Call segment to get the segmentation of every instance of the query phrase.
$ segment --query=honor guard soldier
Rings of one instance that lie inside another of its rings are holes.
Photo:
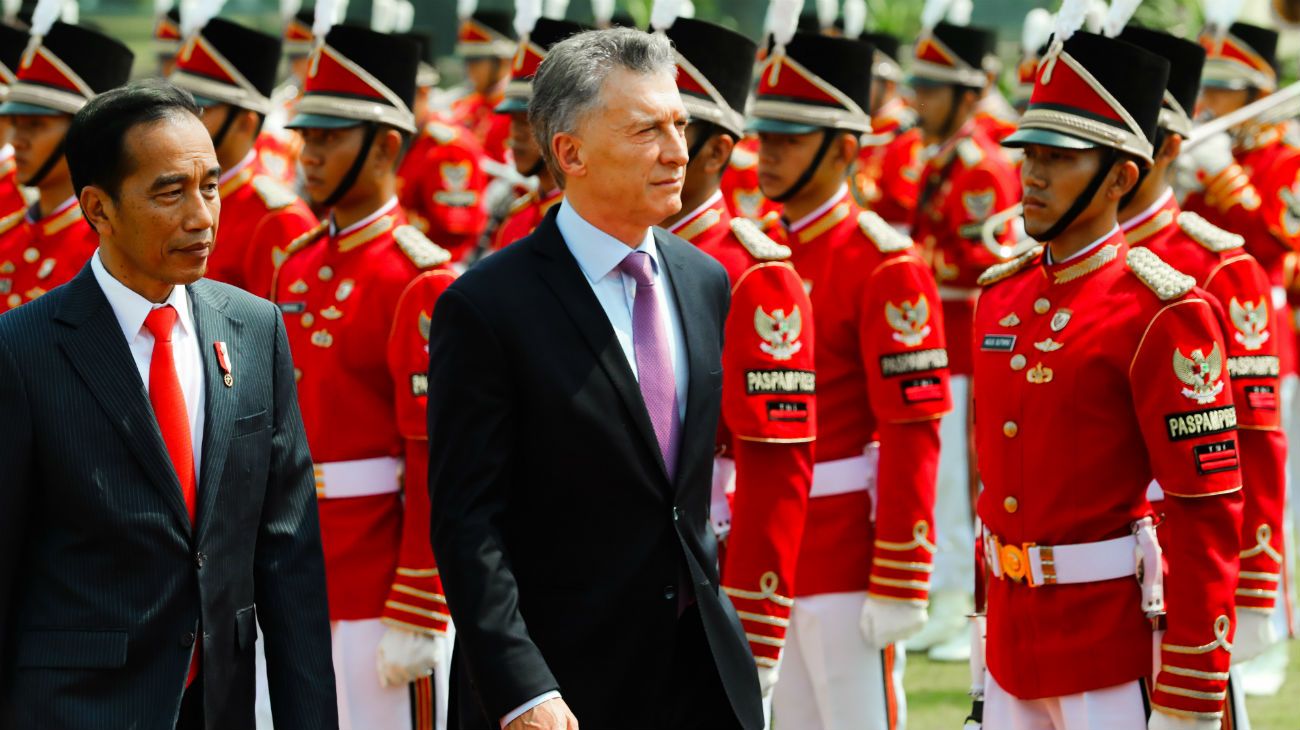
[[[454,261],[460,262],[473,251],[487,224],[484,194],[489,179],[481,166],[484,156],[482,146],[472,133],[460,126],[435,116],[423,126],[398,170],[399,200],[411,224],[451,252]]]
[[[1270,621],[1283,571],[1287,439],[1281,427],[1278,341],[1287,335],[1275,331],[1269,280],[1263,268],[1244,249],[1242,237],[1218,228],[1197,214],[1179,209],[1168,180],[1171,168],[1192,128],[1191,114],[1199,93],[1206,52],[1198,44],[1155,30],[1129,26],[1118,38],[1162,56],[1170,62],[1171,71],[1153,143],[1155,164],[1120,210],[1120,224],[1131,247],[1145,246],[1176,269],[1195,278],[1199,286],[1219,302],[1228,325],[1223,332],[1228,373],[1232,380],[1242,461],[1241,474],[1244,495],[1241,546],[1241,576],[1235,595],[1237,618],[1233,657],[1235,663],[1259,654],[1276,640]],[[1147,491],[1152,502],[1162,499],[1157,483]]]
[[[747,218],[767,226],[779,219],[780,205],[766,199],[762,194],[758,179],[758,154],[759,140],[753,135],[744,137],[736,143],[727,167],[724,171],[720,188],[729,211],[734,216]]]
[[[451,113],[453,121],[467,128],[478,140],[489,157],[498,162],[506,162],[506,143],[509,133],[509,119],[495,114],[495,108],[502,100],[505,86],[510,78],[510,62],[517,50],[516,36],[511,16],[505,12],[473,9],[476,3],[472,0],[467,4],[470,14],[462,20],[457,40],[456,53],[464,60],[466,76],[471,86],[469,93],[454,102]]]
[[[204,111],[203,121],[211,136],[222,170],[219,193],[223,202],[217,240],[208,263],[207,277],[237,286],[260,296],[269,296],[272,276],[286,245],[318,224],[308,205],[282,184],[278,175],[268,173],[255,144],[265,117],[271,108],[270,98],[280,60],[281,44],[279,39],[216,17],[191,34],[178,56],[171,82],[191,92]]]
[[[584,30],[580,24],[540,17],[526,34],[522,34],[503,100],[496,110],[498,114],[508,115],[510,124],[509,145],[516,171],[525,178],[536,177],[537,186],[525,192],[515,200],[493,236],[492,250],[498,250],[530,234],[542,220],[548,211],[563,199],[563,193],[544,161],[527,115],[532,79],[550,47],[570,36]]]
[[[0,236],[21,223],[27,202],[17,180],[17,168],[14,158],[14,151],[10,141],[13,135],[12,123],[8,117],[0,117]],[[16,74],[28,41],[27,33],[6,24],[0,23],[0,102],[9,88],[16,80]]]
[[[17,180],[23,185],[38,189],[40,199],[29,208],[23,222],[0,236],[0,314],[34,299],[76,275],[98,247],[98,236],[82,216],[63,152],[63,138],[73,116],[91,97],[128,82],[134,55],[121,43],[101,33],[56,21],[49,27],[34,26],[14,83],[10,85],[0,115],[12,119]]]
[[[451,255],[408,224],[396,199],[396,169],[406,142],[417,131],[411,110],[418,59],[414,43],[363,28],[340,26],[317,34],[320,44],[311,59],[303,97],[288,127],[303,131],[305,189],[315,206],[330,212],[327,220],[288,245],[288,257],[275,275],[274,294],[285,318],[295,359],[301,408],[316,470],[342,728],[426,728],[433,722],[433,673],[444,688],[448,662],[448,619],[437,570],[427,549],[428,501],[420,496],[427,486],[408,478],[421,464],[404,465],[404,456],[420,450],[407,444],[420,434],[411,424],[412,398],[422,397],[423,384],[406,372],[395,382],[388,347],[398,337],[405,353],[411,336],[421,337],[422,313],[430,313],[442,279],[423,275],[442,269]],[[446,702],[438,701],[437,713],[445,717]]]
[[[1061,25],[1041,65],[1027,111],[1005,144],[1023,149],[1024,217],[1029,235],[1044,244],[984,273],[976,320],[974,389],[976,446],[984,488],[978,503],[986,562],[987,626],[984,725],[990,729],[1103,727],[1130,730],[1149,728],[1218,728],[1227,682],[1242,501],[1236,421],[1225,343],[1214,309],[1192,277],[1178,272],[1148,249],[1130,247],[1117,222],[1119,201],[1137,183],[1140,167],[1152,164],[1152,142],[1169,71],[1167,60],[1126,43]],[[1158,542],[1146,490],[1154,478],[1166,496]],[[1059,17],[1076,17],[1068,6]]]
[[[940,463],[936,513],[938,537],[930,624],[908,644],[910,650],[933,651],[935,658],[963,658],[969,646],[967,613],[972,609],[973,526],[968,434],[973,315],[978,294],[977,279],[984,270],[1010,256],[1015,239],[1009,226],[997,234],[1002,246],[993,251],[981,239],[982,224],[992,214],[1014,205],[1020,198],[1020,181],[1004,152],[976,118],[979,101],[990,80],[981,63],[995,49],[996,37],[991,31],[941,22],[923,33],[915,48],[912,76],[919,112],[919,127],[931,151],[920,177],[920,189],[911,232],[930,260],[938,282],[950,357],[954,410],[942,422],[943,455]]]
[[[773,714],[794,728],[885,729],[902,723],[901,653],[893,645],[924,625],[935,536],[933,528],[934,489],[939,453],[939,418],[951,409],[943,319],[933,275],[910,240],[875,214],[855,207],[846,185],[848,170],[858,154],[857,136],[870,131],[869,94],[874,48],[862,41],[789,33],[778,17],[774,48],[761,68],[751,124],[761,135],[759,166],[764,195],[785,205],[784,234],[815,311],[818,418],[816,457],[781,679],[774,694]],[[758,383],[781,393],[793,384]]]
[[[900,45],[897,38],[883,33],[866,33],[860,38],[876,48],[872,68],[871,110],[873,133],[863,137],[863,145],[853,177],[855,199],[904,233],[910,231],[918,194],[921,169],[922,134],[917,125],[917,113],[904,99],[899,88],[903,81],[903,74],[898,62]]]
[[[666,31],[678,56],[677,86],[691,120],[685,134],[690,158],[683,186],[681,212],[663,224],[668,231],[690,241],[722,263],[732,283],[732,305],[725,325],[723,390],[711,516],[722,547],[721,583],[737,610],[757,664],[763,695],[769,696],[778,675],[795,593],[795,574],[813,471],[813,443],[816,433],[815,382],[812,306],[799,276],[789,264],[790,249],[771,240],[750,220],[731,216],[718,185],[734,145],[745,134],[743,111],[751,86],[756,45],[738,33],[707,22],[678,17]]]

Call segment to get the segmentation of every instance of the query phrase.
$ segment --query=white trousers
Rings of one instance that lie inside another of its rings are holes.
[[[950,383],[954,410],[942,417],[940,424],[941,448],[936,482],[934,571],[931,580],[931,591],[957,591],[971,595],[974,587],[974,547],[975,538],[970,500],[968,434],[970,376],[951,376]]]
[[[1147,730],[1146,709],[1139,681],[1072,695],[1032,700],[1023,700],[1015,697],[1002,688],[990,673],[986,672],[984,713],[982,726],[988,730]]]
[[[802,597],[795,600],[778,682],[772,692],[772,730],[894,730],[906,727],[906,706],[902,680],[906,653],[901,644],[883,648],[868,645],[862,638],[859,623],[866,592],[849,592]]]

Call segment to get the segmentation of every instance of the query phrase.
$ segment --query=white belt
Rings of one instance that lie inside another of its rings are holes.
[[[711,523],[717,539],[722,540],[726,538],[730,531],[732,518],[728,496],[735,492],[735,475],[736,471],[735,462],[732,458],[719,456],[714,458],[714,464],[710,516]]]
[[[810,498],[824,497],[864,491],[870,492],[873,496],[873,503],[877,487],[879,452],[879,444],[874,442],[865,446],[864,455],[816,463],[814,467]]]
[[[327,499],[358,497],[395,493],[401,491],[402,469],[402,460],[396,457],[378,457],[366,459],[313,464],[317,497]]]
[[[949,301],[972,302],[976,301],[979,291],[978,289],[943,286],[938,287],[939,296],[942,301]]]

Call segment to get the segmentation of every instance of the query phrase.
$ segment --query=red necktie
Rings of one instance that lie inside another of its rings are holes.
[[[194,523],[196,508],[196,482],[189,416],[173,356],[172,335],[179,313],[170,305],[151,310],[143,323],[155,339],[151,360],[149,376],[149,396],[171,462],[177,475],[191,524]],[[202,644],[196,644],[186,682],[187,688],[193,681],[200,667],[198,646]]]

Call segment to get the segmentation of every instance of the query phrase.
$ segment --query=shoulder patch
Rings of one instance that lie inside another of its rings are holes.
[[[862,211],[858,217],[858,225],[866,237],[871,240],[880,251],[887,254],[903,251],[911,247],[913,243],[911,238],[895,229],[876,213],[869,211]]]
[[[730,159],[730,166],[739,169],[746,170],[756,166],[758,159],[757,154],[746,149],[734,148]]]
[[[440,144],[448,144],[455,140],[458,135],[458,131],[454,126],[436,121],[430,121],[425,128],[426,133],[433,139]]]
[[[451,253],[434,243],[415,227],[410,225],[405,225],[397,227],[393,232],[394,239],[403,253],[421,269],[428,269],[447,263],[451,258]]]
[[[1231,233],[1216,226],[1197,213],[1189,211],[1183,211],[1178,214],[1177,221],[1180,227],[1187,235],[1210,251],[1218,253],[1243,247],[1245,239],[1240,235]]]
[[[753,257],[760,260],[786,260],[793,254],[789,247],[777,243],[760,230],[757,224],[748,219],[736,217],[731,219],[730,224],[731,229],[736,237]]]
[[[297,200],[297,196],[286,187],[272,177],[264,175],[255,176],[252,182],[256,192],[269,210],[277,210],[288,206]]]
[[[1196,279],[1177,270],[1165,262],[1149,249],[1144,247],[1136,247],[1129,250],[1126,261],[1129,269],[1164,302],[1183,296],[1195,286]]]
[[[978,279],[977,283],[981,286],[988,286],[1008,278],[1019,272],[1044,252],[1044,246],[1037,245],[1013,259],[992,266],[983,272]]]
[[[957,145],[956,151],[962,162],[968,168],[976,166],[984,160],[984,153],[973,139],[968,137],[959,141]]]

